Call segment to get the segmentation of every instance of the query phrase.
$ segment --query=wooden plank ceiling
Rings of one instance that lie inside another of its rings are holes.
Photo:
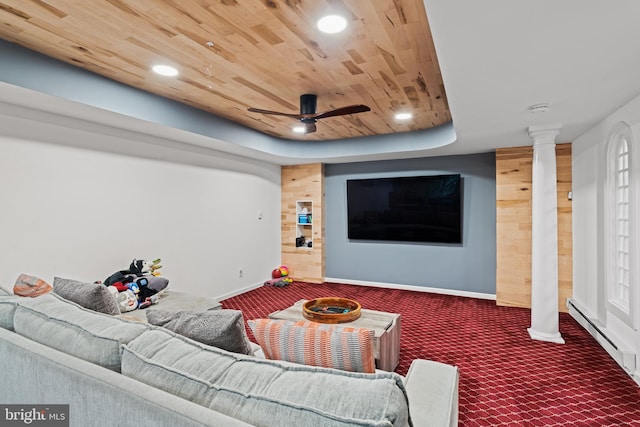
[[[268,134],[288,139],[327,140],[426,129],[452,121],[424,7],[423,0],[71,0],[0,0],[0,37],[9,41],[132,86],[179,101]],[[293,134],[296,119],[248,112],[249,107],[299,114],[299,98],[304,92],[318,95],[318,113],[356,103],[371,107],[370,112],[319,120],[316,133],[305,135]],[[348,28],[340,34],[325,34],[316,29],[316,21],[326,13],[341,14],[348,19]],[[158,62],[176,66],[180,74],[173,78],[158,76],[149,69]],[[394,113],[407,111],[414,117],[405,122],[395,120]]]

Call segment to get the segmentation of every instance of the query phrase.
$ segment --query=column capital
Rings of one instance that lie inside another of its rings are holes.
[[[560,123],[555,125],[535,126],[530,126],[528,129],[528,133],[530,137],[533,141],[533,147],[546,144],[555,144],[555,139],[559,132],[561,128]]]

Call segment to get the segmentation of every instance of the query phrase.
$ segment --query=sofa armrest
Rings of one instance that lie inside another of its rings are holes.
[[[409,400],[410,413],[415,427],[430,426],[454,427],[458,426],[458,393],[459,373],[457,367],[433,361],[416,359],[412,363],[404,381]]]

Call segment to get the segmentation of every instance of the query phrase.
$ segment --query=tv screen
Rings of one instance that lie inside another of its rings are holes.
[[[462,243],[461,210],[461,178],[459,174],[444,175],[384,178],[347,180],[348,238],[356,240],[370,240],[451,243]]]

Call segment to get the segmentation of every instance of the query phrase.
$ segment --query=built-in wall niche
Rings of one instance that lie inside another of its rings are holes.
[[[296,239],[295,244],[296,248],[313,248],[313,202],[310,200],[296,200]]]

